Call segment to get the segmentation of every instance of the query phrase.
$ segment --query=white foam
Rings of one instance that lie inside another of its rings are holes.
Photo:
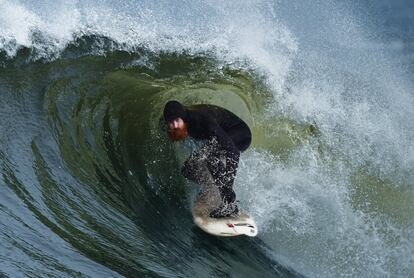
[[[139,45],[155,51],[172,51],[194,54],[207,52],[217,56],[225,64],[242,65],[266,76],[269,88],[276,102],[269,107],[269,113],[285,116],[296,121],[315,124],[321,134],[320,141],[334,151],[327,157],[321,158],[316,143],[301,147],[292,154],[288,161],[282,161],[267,153],[252,152],[243,158],[237,180],[236,191],[258,222],[263,238],[273,249],[272,254],[289,266],[296,267],[309,276],[337,276],[349,274],[359,275],[369,273],[373,276],[391,276],[401,270],[409,269],[411,261],[405,258],[413,258],[413,234],[405,228],[389,223],[377,215],[371,215],[354,208],[350,199],[352,174],[362,166],[369,164],[380,172],[379,178],[387,178],[396,186],[406,187],[413,186],[414,140],[414,102],[412,92],[413,86],[402,70],[394,67],[377,42],[373,42],[369,32],[342,6],[337,7],[333,1],[293,1],[287,4],[282,1],[200,1],[139,1],[59,1],[53,2],[0,0],[0,47],[12,58],[21,46],[37,49],[41,57],[54,57],[72,41],[83,34],[95,34],[109,37],[126,50],[132,50]],[[400,239],[393,245],[379,229]],[[283,13],[283,5],[288,5],[287,14]],[[36,32],[41,34],[40,41]]]

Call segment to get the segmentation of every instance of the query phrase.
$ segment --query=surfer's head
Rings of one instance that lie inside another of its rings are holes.
[[[188,136],[187,123],[185,122],[186,118],[186,112],[182,104],[177,101],[170,101],[165,105],[164,112],[164,118],[167,124],[168,130],[168,134],[171,140],[176,141],[185,140]]]

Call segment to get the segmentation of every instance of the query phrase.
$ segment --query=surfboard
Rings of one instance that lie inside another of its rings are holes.
[[[195,201],[192,212],[195,225],[205,232],[217,236],[230,237],[244,235],[251,237],[255,237],[258,233],[258,229],[256,224],[254,220],[248,215],[244,212],[241,212],[238,217],[218,218],[213,218],[209,217],[204,208],[204,203],[200,201]]]

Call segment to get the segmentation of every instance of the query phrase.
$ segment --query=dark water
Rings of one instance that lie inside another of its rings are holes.
[[[34,1],[0,1],[0,276],[11,277],[387,277],[409,277],[414,275],[414,144],[414,79],[414,5],[409,1],[340,1],[247,1],[243,2],[201,1],[179,1],[173,4],[168,1],[64,1],[47,4]],[[230,239],[208,236],[193,226],[190,209],[197,186],[186,181],[179,172],[194,143],[170,144],[160,119],[163,106],[171,98],[187,103],[211,103],[231,109],[253,128],[253,145],[242,157],[235,189],[242,205],[256,220],[259,226],[259,237]]]

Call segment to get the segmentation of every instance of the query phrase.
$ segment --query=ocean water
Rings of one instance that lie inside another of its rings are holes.
[[[288,1],[282,0],[208,1],[34,1],[0,0],[0,277],[414,277],[414,4],[409,0],[387,1]],[[242,207],[254,217],[259,227],[257,238],[220,238],[209,236],[194,227],[191,215],[191,201],[198,188],[180,176],[180,168],[193,143],[169,143],[161,118],[163,106],[171,98],[187,104],[211,103],[230,109],[246,121],[254,131],[252,147],[242,155],[234,189]]]

